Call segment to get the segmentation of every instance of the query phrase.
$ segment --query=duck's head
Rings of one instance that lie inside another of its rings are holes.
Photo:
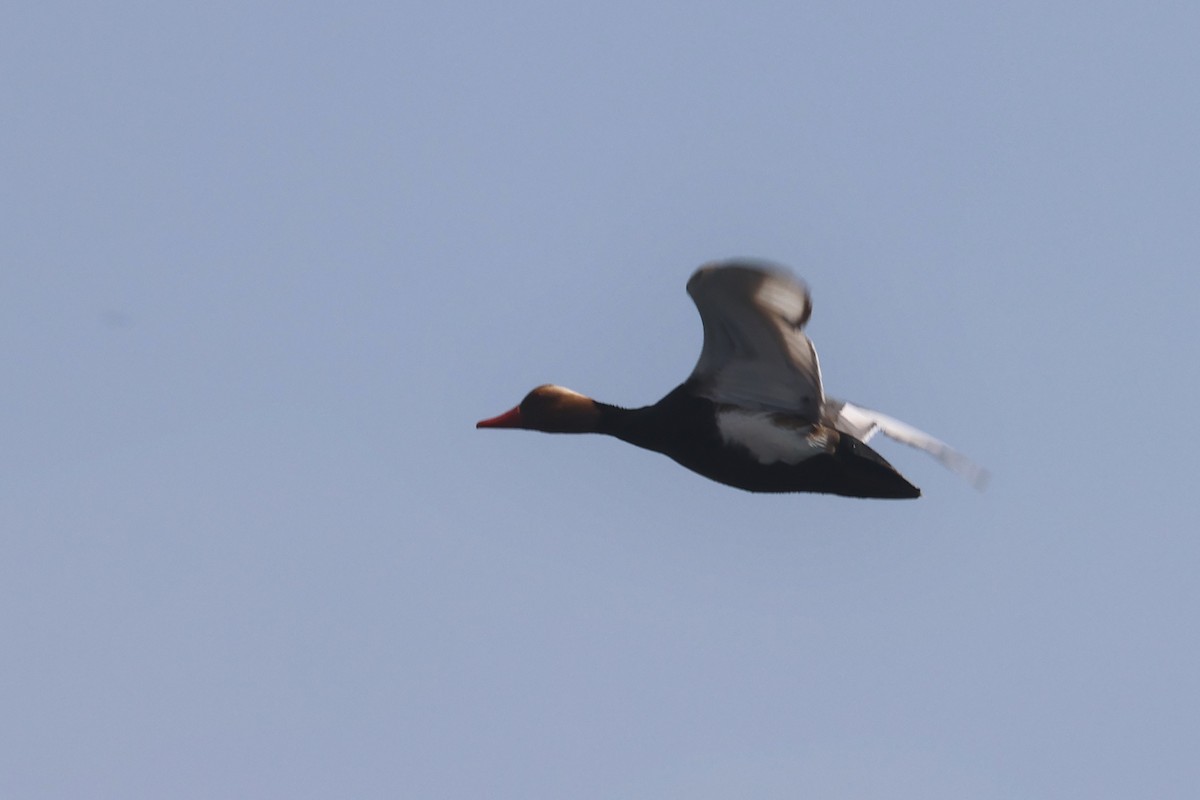
[[[600,418],[600,409],[594,400],[582,394],[560,386],[547,384],[538,387],[529,392],[519,405],[498,416],[478,422],[476,428],[516,428],[559,433],[595,432]]]

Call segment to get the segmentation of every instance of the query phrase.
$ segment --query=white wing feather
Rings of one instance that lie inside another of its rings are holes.
[[[732,261],[705,265],[694,274],[686,286],[701,316],[704,332],[703,350],[690,379],[697,382],[703,395],[719,403],[735,405],[748,410],[780,412],[817,422],[824,399],[816,351],[802,329],[812,309],[806,286],[770,265],[756,262]]]
[[[866,442],[879,431],[891,439],[927,452],[949,469],[960,474],[981,491],[985,488],[990,476],[988,472],[965,456],[934,437],[912,426],[884,414],[843,401],[830,399],[825,410],[828,421],[838,430]]]

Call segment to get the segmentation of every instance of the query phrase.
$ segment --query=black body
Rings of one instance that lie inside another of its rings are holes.
[[[696,388],[689,382],[681,385],[654,405],[636,409],[625,409],[599,402],[600,418],[597,432],[614,436],[633,445],[665,454],[688,469],[721,483],[752,492],[807,492],[832,494],[851,497],[900,499],[920,497],[920,490],[909,482],[882,457],[865,443],[845,433],[829,431],[838,440],[832,452],[811,457],[796,464],[776,463],[762,464],[748,450],[723,440],[717,428],[715,403],[694,393]]]

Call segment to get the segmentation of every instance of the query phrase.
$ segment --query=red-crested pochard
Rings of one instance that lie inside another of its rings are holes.
[[[688,280],[687,289],[699,311],[705,335],[699,361],[687,380],[654,405],[633,409],[619,408],[556,385],[537,386],[512,410],[478,423],[477,428],[520,428],[557,433],[602,433],[668,456],[689,469],[718,482],[753,492],[814,492],[866,498],[916,498],[921,492],[865,443],[877,432],[925,451],[982,488],[987,473],[937,439],[884,414],[824,396],[816,350],[803,330],[812,308],[807,287],[778,267],[764,262],[735,260],[704,265]]]

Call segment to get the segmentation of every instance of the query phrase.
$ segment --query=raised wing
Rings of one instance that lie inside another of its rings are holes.
[[[811,300],[806,286],[778,268],[766,263],[740,260],[714,263],[698,269],[686,286],[699,311],[705,337],[702,352],[690,378],[700,394],[719,403],[730,403],[745,409],[787,413],[817,423],[824,400],[817,355],[803,328],[811,312]]]
[[[838,430],[865,442],[879,432],[897,441],[927,452],[948,468],[962,475],[980,491],[984,489],[990,476],[988,472],[965,456],[939,440],[909,425],[884,414],[843,401],[830,399],[825,406],[826,421]]]

